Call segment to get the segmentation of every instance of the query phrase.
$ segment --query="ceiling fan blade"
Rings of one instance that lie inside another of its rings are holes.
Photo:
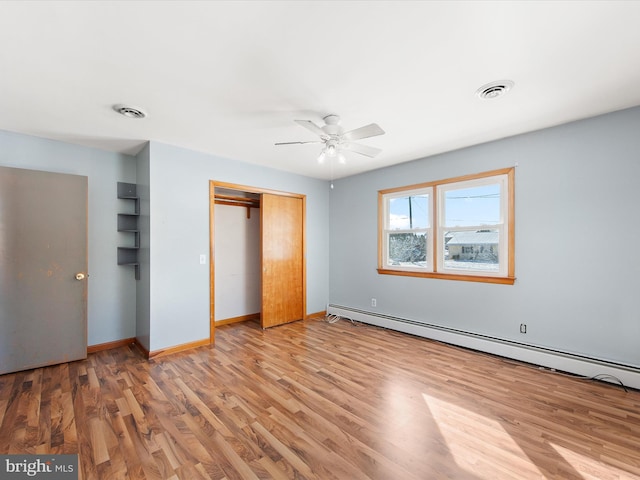
[[[294,142],[283,142],[275,143],[275,145],[284,145],[303,144],[311,144],[324,143],[321,141],[296,141]]]
[[[376,124],[374,123],[346,132],[341,137],[349,141],[353,140],[357,140],[380,135],[385,134],[384,130]]]
[[[354,143],[347,143],[340,146],[345,149],[362,155],[367,156],[372,158],[379,154],[382,150],[378,148],[372,147],[365,145]]]
[[[296,123],[303,127],[307,129],[324,139],[329,138],[327,134],[321,128],[311,121],[307,120],[294,120]]]

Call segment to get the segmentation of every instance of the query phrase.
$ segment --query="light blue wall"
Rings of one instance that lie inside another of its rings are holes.
[[[13,167],[88,176],[88,257],[89,269],[88,304],[88,345],[95,345],[135,336],[135,279],[129,267],[118,267],[117,262],[117,246],[127,241],[117,230],[117,212],[128,207],[123,200],[117,200],[117,182],[136,182],[136,163],[133,157],[97,150],[36,137],[0,131],[0,165]]]
[[[149,167],[150,202],[149,212],[150,226],[149,242],[150,248],[150,351],[209,338],[209,181],[213,180],[306,195],[307,223],[307,313],[324,311],[328,295],[329,239],[328,235],[329,211],[328,183],[323,181],[158,143],[151,141]],[[198,264],[200,254],[207,254],[207,265]]]
[[[638,301],[640,289],[640,256],[636,252],[640,239],[638,184],[640,177],[640,108],[635,108],[418,160],[336,181],[331,195],[330,222],[330,303],[455,329],[640,367],[640,309]],[[509,167],[516,165],[516,281],[513,286],[382,275],[377,274],[377,190]],[[519,334],[520,323],[528,324],[527,335]],[[377,298],[377,308],[371,308],[371,297]]]
[[[640,258],[634,251],[640,240],[636,193],[640,170],[640,107],[452,152],[336,181],[334,190],[329,190],[326,182],[153,142],[135,158],[39,138],[0,131],[0,165],[82,175],[89,177],[89,285],[88,342],[93,345],[135,336],[152,351],[209,337],[209,267],[198,263],[200,253],[209,254],[208,181],[214,180],[307,195],[307,313],[324,311],[328,297],[332,303],[640,367],[640,309],[638,305]],[[510,286],[379,275],[377,271],[377,190],[511,166],[516,164],[516,285]],[[142,197],[141,281],[135,282],[131,268],[116,266],[116,247],[125,240],[116,231],[118,211],[126,207],[116,197],[117,181],[136,182]],[[520,322],[529,325],[526,336],[517,332]],[[370,307],[370,298],[377,298],[378,308]]]
[[[307,195],[307,313],[324,311],[328,295],[328,218],[329,210],[328,183],[322,181],[152,142],[135,157],[117,154],[30,136],[0,131],[0,165],[88,176],[89,187],[89,257],[88,344],[93,345],[134,337],[150,351],[200,340],[209,337],[209,179],[269,189],[299,193]],[[141,204],[140,282],[135,281],[132,267],[117,265],[117,246],[131,243],[128,234],[117,233],[117,212],[131,210],[128,201],[117,199],[117,182],[137,183]],[[199,264],[199,254],[207,254],[207,265]]]

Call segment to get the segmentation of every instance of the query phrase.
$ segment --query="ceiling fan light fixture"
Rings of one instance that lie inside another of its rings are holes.
[[[341,164],[346,164],[346,160],[345,156],[341,153],[338,153],[337,156],[338,162]]]
[[[325,152],[324,148],[323,150],[318,157],[318,163],[320,164],[324,164],[326,155]]]
[[[330,141],[327,145],[326,149],[325,150],[326,154],[331,157],[335,156],[337,153],[338,149],[336,144]]]

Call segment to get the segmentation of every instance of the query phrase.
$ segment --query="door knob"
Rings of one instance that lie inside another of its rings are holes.
[[[75,275],[75,279],[79,281],[84,280],[85,278],[85,274],[83,273],[78,273]]]

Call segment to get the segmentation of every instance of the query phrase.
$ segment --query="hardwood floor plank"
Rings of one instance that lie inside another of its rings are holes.
[[[142,478],[149,480],[159,480],[163,478],[160,473],[160,469],[153,456],[155,450],[149,445],[148,438],[151,432],[143,430],[139,430],[137,422],[133,414],[123,418],[124,425],[128,433],[136,455],[139,460],[139,464],[142,468],[143,474]]]
[[[366,325],[307,320],[263,331],[254,321],[216,327],[216,344],[148,360],[131,344],[93,353],[85,360],[0,376],[0,453],[79,453],[80,477],[84,480],[185,480],[306,479],[310,480],[539,479],[640,479],[640,392],[600,382],[592,382],[518,362]]]
[[[97,418],[93,418],[89,420],[90,439],[92,448],[93,461],[97,466],[104,462],[109,461],[110,457],[107,445],[107,441],[106,432],[103,423]]]
[[[77,412],[74,400],[74,396],[72,392],[67,391],[62,393],[61,398],[62,405],[61,430],[63,442],[62,447],[62,453],[69,454],[80,453],[78,442],[78,432],[76,428],[76,421],[85,418],[79,407]],[[82,425],[87,425],[83,421]],[[84,429],[82,431],[84,435]]]
[[[297,473],[295,478],[309,480],[318,478],[313,473],[310,468],[299,456],[280,440],[277,436],[273,434],[259,422],[254,422],[251,427],[269,446],[279,453],[283,460],[285,460]]]
[[[211,478],[217,480],[222,480],[228,477],[230,471],[233,476],[233,467],[229,460],[219,448],[217,443],[212,434],[214,430],[210,429],[211,425],[204,419],[197,419],[203,421],[204,425],[199,424],[197,420],[188,413],[186,413],[181,417],[185,425],[193,435],[194,440],[197,440],[202,449],[206,454],[205,458],[199,462]]]
[[[170,466],[173,471],[177,470],[182,464],[186,463],[186,459],[181,450],[170,436],[165,431],[156,436],[156,441],[163,452]]]
[[[262,478],[269,478],[275,480],[287,480],[291,478],[291,476],[287,474],[287,472],[279,467],[270,457],[264,456],[257,461],[263,468],[266,474]]]
[[[114,432],[119,441],[119,448],[127,475],[131,478],[140,478],[140,476],[136,476],[133,472],[138,472],[142,471],[139,458],[136,453],[135,448],[122,415],[119,413],[114,415],[111,419]]]

